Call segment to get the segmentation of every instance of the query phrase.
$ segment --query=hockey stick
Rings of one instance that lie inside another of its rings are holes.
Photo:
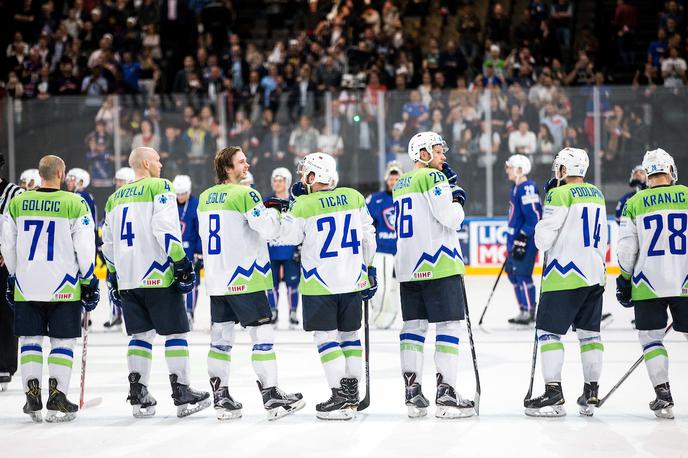
[[[508,261],[506,257],[502,265],[498,275],[496,279],[491,292],[489,296],[486,304],[479,320],[478,326],[481,327],[487,310],[490,303],[498,285],[500,279],[505,269],[506,262]]]
[[[87,352],[88,334],[89,328],[88,323],[89,317],[89,313],[87,310],[84,315],[83,322],[85,324],[84,328],[82,352],[81,377],[79,409],[81,410],[99,405],[102,401],[101,397],[96,398],[86,401],[84,400],[85,390],[86,363],[87,359]]]
[[[370,381],[369,358],[370,353],[369,336],[369,301],[365,299],[364,304],[364,359],[366,393],[364,398],[358,404],[357,411],[365,410],[370,404]]]
[[[607,400],[620,386],[631,374],[642,362],[644,359],[644,355],[641,356],[628,370],[621,378],[613,387],[609,392],[609,393],[599,400],[597,407],[601,407]],[[673,322],[665,329],[665,337],[673,327]]]
[[[534,339],[532,356],[531,361],[531,368],[529,386],[527,393],[524,398],[524,404],[531,398],[533,390],[535,373],[537,357],[538,343],[537,330],[537,324],[535,324],[534,328]],[[544,277],[545,273],[545,269],[547,264],[547,259],[545,254],[543,261],[542,273],[541,278],[539,297],[538,302],[536,305],[536,310],[540,303],[542,298]]]
[[[481,391],[479,373],[475,348],[469,313],[469,310],[465,285],[463,275],[460,275],[461,284],[463,292],[464,305],[466,318],[466,323],[467,327],[472,358],[474,368],[475,380],[476,385],[474,399],[474,408],[477,416],[479,416],[479,410]]]

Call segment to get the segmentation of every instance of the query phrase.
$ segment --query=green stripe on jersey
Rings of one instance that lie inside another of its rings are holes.
[[[422,193],[428,191],[436,186],[446,182],[446,177],[442,172],[436,169],[428,167],[423,167],[411,171],[403,175],[397,182],[394,187],[393,192],[394,199],[402,195],[413,193]]]
[[[234,211],[244,214],[262,202],[261,196],[259,192],[247,186],[234,184],[218,184],[204,191],[199,197],[198,212],[204,212],[221,210],[230,211]]]
[[[571,184],[565,184],[552,189],[548,192],[545,198],[545,205],[570,207],[575,204],[581,204],[590,203],[604,206],[605,202],[603,194],[593,185],[589,183],[573,183]]]
[[[670,186],[663,186],[641,190],[631,197],[626,203],[622,215],[633,220],[638,216],[654,212],[665,210],[679,210],[688,211],[688,187],[681,185],[674,185]]]
[[[172,183],[169,180],[161,178],[147,177],[125,185],[116,191],[109,197],[105,208],[108,213],[118,205],[129,203],[142,202],[153,202],[156,196],[163,194],[175,193]]]
[[[290,212],[294,217],[306,218],[333,213],[358,210],[366,206],[364,197],[356,190],[349,188],[337,188],[333,190],[321,191],[297,197],[292,206]]]
[[[65,191],[59,190],[54,192],[34,191],[28,191],[21,194],[12,199],[9,205],[9,213],[15,220],[20,217],[49,217],[58,218],[77,219],[90,214],[90,210],[87,204],[83,198],[77,194]]]

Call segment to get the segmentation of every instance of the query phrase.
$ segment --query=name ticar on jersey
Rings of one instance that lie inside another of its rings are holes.
[[[662,204],[673,203],[686,203],[685,193],[681,191],[676,192],[672,193],[669,192],[647,196],[643,196],[642,200],[645,207],[649,207]]]
[[[330,196],[323,198],[318,199],[321,205],[321,208],[327,208],[331,207],[349,205],[346,195],[338,195],[334,196]]]

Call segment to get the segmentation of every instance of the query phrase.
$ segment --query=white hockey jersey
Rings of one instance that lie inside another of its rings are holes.
[[[681,185],[655,187],[640,191],[627,201],[621,216],[618,249],[618,258],[622,276],[632,281],[632,300],[641,300],[668,297],[688,297],[688,187]]]
[[[464,211],[461,205],[452,201],[452,194],[450,186],[442,172],[433,168],[417,168],[403,175],[397,182],[393,190],[394,206],[396,218],[397,251],[395,257],[395,273],[400,282],[430,280],[463,274],[465,269],[457,232],[464,220]]]
[[[204,259],[206,291],[212,296],[244,294],[267,290],[273,288],[271,267],[268,253],[267,240],[275,239],[279,235],[280,227],[280,217],[277,209],[269,209],[264,206],[260,194],[248,186],[230,184],[220,184],[206,190],[200,195],[198,211],[199,229]]]
[[[595,285],[604,285],[606,280],[605,256],[608,240],[605,201],[603,195],[594,185],[587,183],[567,184],[552,189],[546,194],[543,216],[535,227],[535,242],[538,249],[545,252],[546,265],[544,269],[542,287],[543,292],[575,289]]]
[[[16,276],[15,301],[61,302],[78,301],[81,297],[81,283],[89,283],[94,273],[95,251],[95,236],[94,225],[89,208],[84,199],[74,193],[58,190],[25,191],[10,201],[2,234],[2,254],[9,273]]]
[[[149,177],[127,184],[113,193],[107,201],[105,222],[102,229],[103,243],[102,250],[109,271],[116,271],[120,290],[143,288],[162,288],[170,286],[174,280],[172,263],[183,259],[185,255],[181,240],[181,231],[175,193],[171,183],[165,179]]]
[[[301,254],[301,279],[299,290],[304,295],[328,295],[355,292],[369,288],[367,268],[371,263],[376,251],[375,230],[363,196],[356,190],[349,188],[338,188],[334,190],[316,192],[298,197],[289,212],[283,217],[282,230],[278,242],[293,245],[303,244]]]

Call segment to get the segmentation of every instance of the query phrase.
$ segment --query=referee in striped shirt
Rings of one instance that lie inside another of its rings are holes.
[[[10,382],[12,375],[17,371],[17,356],[18,352],[17,343],[17,339],[14,334],[14,314],[7,302],[6,295],[8,272],[0,255],[0,389]],[[3,178],[0,178],[0,215],[2,215],[2,219],[0,223],[4,224],[4,217],[7,213],[10,201],[16,196],[23,192],[23,189],[15,184],[9,182]],[[5,162],[4,156],[0,152],[0,172],[3,169]]]

